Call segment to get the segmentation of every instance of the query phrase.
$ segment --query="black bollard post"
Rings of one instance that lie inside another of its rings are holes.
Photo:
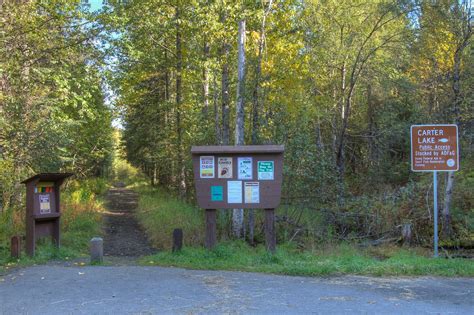
[[[183,243],[183,233],[182,229],[174,229],[173,232],[173,243],[172,252],[176,252],[181,251]]]

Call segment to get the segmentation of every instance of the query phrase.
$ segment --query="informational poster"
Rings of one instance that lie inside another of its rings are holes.
[[[233,171],[232,157],[219,157],[218,160],[218,178],[224,178],[228,179],[232,178],[233,174],[232,169]]]
[[[246,182],[244,183],[245,187],[245,203],[259,203],[260,199],[259,182]]]
[[[227,184],[227,202],[230,203],[242,203],[242,181],[228,181]]]
[[[215,166],[214,168],[215,161],[214,156],[201,156],[200,159],[200,178],[213,178],[215,177],[214,172]]]
[[[211,201],[223,201],[223,186],[211,186]]]
[[[258,161],[258,167],[257,165],[258,175],[258,180],[274,180],[274,161]]]
[[[50,199],[50,195],[48,194],[40,194],[39,197],[40,210],[40,214],[46,214],[51,213]]]
[[[245,180],[252,180],[252,164],[253,162],[251,157],[239,157],[238,160],[238,179]]]
[[[415,125],[411,126],[411,159],[413,171],[457,171],[459,168],[458,134],[457,125]]]

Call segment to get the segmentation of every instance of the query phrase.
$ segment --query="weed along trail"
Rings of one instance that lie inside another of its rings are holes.
[[[114,187],[109,190],[107,197],[107,211],[103,216],[104,240],[104,256],[121,257],[137,257],[152,254],[156,252],[150,245],[144,232],[134,216],[134,212],[138,203],[138,194],[129,189],[121,187]]]

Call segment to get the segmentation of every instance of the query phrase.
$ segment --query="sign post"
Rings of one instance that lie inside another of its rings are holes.
[[[412,171],[417,172],[433,172],[433,178],[434,228],[434,257],[438,257],[438,221],[437,182],[437,171],[455,171],[459,170],[458,131],[457,125],[451,124],[446,125],[411,125],[411,163]]]
[[[434,257],[438,257],[438,213],[437,192],[437,171],[433,171],[433,193],[434,213],[434,241],[433,239],[434,247]]]

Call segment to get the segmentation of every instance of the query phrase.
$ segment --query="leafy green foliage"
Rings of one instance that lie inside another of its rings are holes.
[[[82,1],[61,1],[52,2],[26,1],[19,3],[8,1],[0,3],[0,171],[0,219],[2,244],[9,235],[22,232],[24,213],[24,186],[19,182],[34,173],[68,171],[80,178],[92,176],[107,175],[111,163],[112,139],[112,111],[105,103],[102,79],[102,53],[96,44],[101,32],[96,16],[88,12]]]
[[[240,19],[245,19],[247,27],[246,54],[247,58],[245,127],[246,143],[284,144],[286,148],[283,191],[284,204],[294,210],[285,213],[289,236],[300,230],[314,230],[314,226],[299,226],[316,220],[336,238],[398,236],[403,222],[415,222],[420,243],[430,243],[428,206],[430,178],[410,171],[409,126],[418,123],[452,123],[456,111],[461,113],[460,127],[462,160],[472,161],[472,130],[470,102],[472,98],[472,43],[468,40],[460,64],[462,101],[458,111],[453,104],[454,57],[466,31],[464,2],[396,1],[280,1],[255,3],[196,1],[154,1],[110,1],[107,9],[112,15],[106,26],[120,32],[120,38],[111,41],[112,49],[118,62],[116,71],[111,75],[124,121],[124,145],[127,159],[146,174],[153,184],[159,184],[174,192],[182,187],[184,178],[188,200],[193,200],[192,174],[189,150],[191,145],[222,144],[224,134],[228,131],[226,111],[230,112],[230,122],[234,120],[237,68],[237,26]],[[461,175],[454,191],[453,216],[456,234],[465,236],[470,226],[466,219],[472,215],[472,196],[465,191],[470,179]],[[404,191],[411,191],[412,201],[404,200]],[[230,78],[229,91],[225,90],[226,72]],[[311,207],[308,220],[300,221],[302,216],[307,217],[308,203]],[[440,205],[444,195],[440,189]],[[440,187],[446,182],[441,178]]]

